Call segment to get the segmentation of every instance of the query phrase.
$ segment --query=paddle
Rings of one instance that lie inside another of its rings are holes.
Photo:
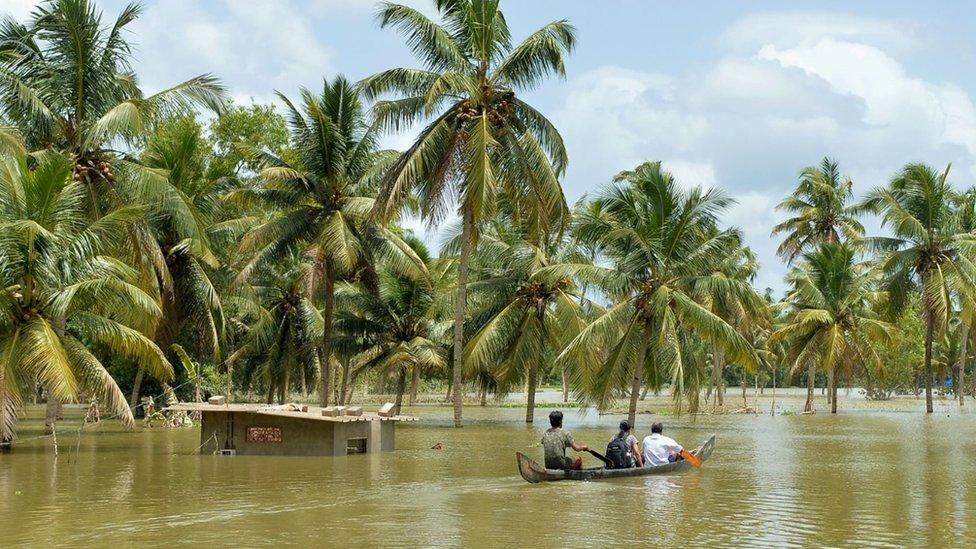
[[[597,452],[591,449],[586,449],[589,453],[603,462],[609,468],[613,468],[613,463],[609,459]]]
[[[685,460],[692,464],[695,467],[701,467],[702,463],[702,460],[690,452],[684,449],[680,450],[680,456]]]

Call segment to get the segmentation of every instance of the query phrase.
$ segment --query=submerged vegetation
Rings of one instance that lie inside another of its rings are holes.
[[[623,398],[633,424],[643,393],[670,391],[680,412],[725,406],[725,385],[803,384],[808,387],[806,411],[814,410],[814,388],[826,385],[834,413],[838,385],[863,386],[869,399],[925,390],[928,413],[936,390],[959,398],[973,391],[969,343],[976,305],[976,188],[960,193],[949,184],[949,171],[912,163],[857,202],[854,184],[831,158],[801,170],[796,190],[778,206],[791,216],[774,228],[781,256],[791,267],[782,301],[752,285],[759,265],[737,229],[722,222],[734,199],[719,189],[686,188],[655,160],[618,174],[570,209],[560,183],[569,161],[559,130],[521,95],[565,73],[564,60],[575,49],[575,29],[557,20],[515,42],[497,0],[437,0],[438,22],[407,6],[383,3],[378,23],[401,33],[423,68],[394,68],[356,82],[336,75],[275,105],[233,105],[216,77],[203,74],[148,97],[138,87],[124,30],[141,12],[131,4],[110,24],[90,0],[47,0],[26,23],[7,20],[0,33],[0,444],[13,440],[20,408],[39,398],[47,401],[52,426],[59,402],[97,402],[110,415],[131,425],[141,394],[174,387],[179,397],[199,399],[208,393],[279,403],[316,396],[321,405],[350,402],[357,390],[394,391],[397,408],[424,388],[448,391],[460,427],[464,394],[475,392],[481,399],[527,388],[526,422],[533,422],[536,387],[562,382],[564,397],[607,410]],[[408,230],[405,221],[419,217],[447,237],[436,252]],[[382,150],[383,134],[421,128],[405,151]],[[865,215],[880,215],[884,234],[865,236]]]

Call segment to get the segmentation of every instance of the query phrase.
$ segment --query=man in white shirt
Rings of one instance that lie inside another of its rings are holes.
[[[651,434],[643,439],[641,451],[645,468],[648,467],[663,465],[677,460],[683,447],[672,439],[663,435],[663,424],[659,422],[654,422],[651,428]]]

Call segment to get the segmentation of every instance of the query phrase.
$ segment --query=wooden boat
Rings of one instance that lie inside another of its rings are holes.
[[[592,480],[612,478],[631,477],[676,472],[693,468],[689,462],[683,460],[658,466],[641,468],[611,469],[604,467],[585,468],[580,470],[561,470],[547,469],[523,454],[517,452],[517,461],[520,474],[527,482],[534,483],[548,481],[571,480]],[[691,452],[703,461],[707,460],[713,451],[715,442],[715,436],[713,433],[705,442]]]

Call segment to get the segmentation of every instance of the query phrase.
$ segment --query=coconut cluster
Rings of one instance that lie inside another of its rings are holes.
[[[78,159],[73,169],[73,180],[79,182],[90,183],[99,179],[105,180],[111,182],[115,181],[114,174],[110,163],[103,160]]]

